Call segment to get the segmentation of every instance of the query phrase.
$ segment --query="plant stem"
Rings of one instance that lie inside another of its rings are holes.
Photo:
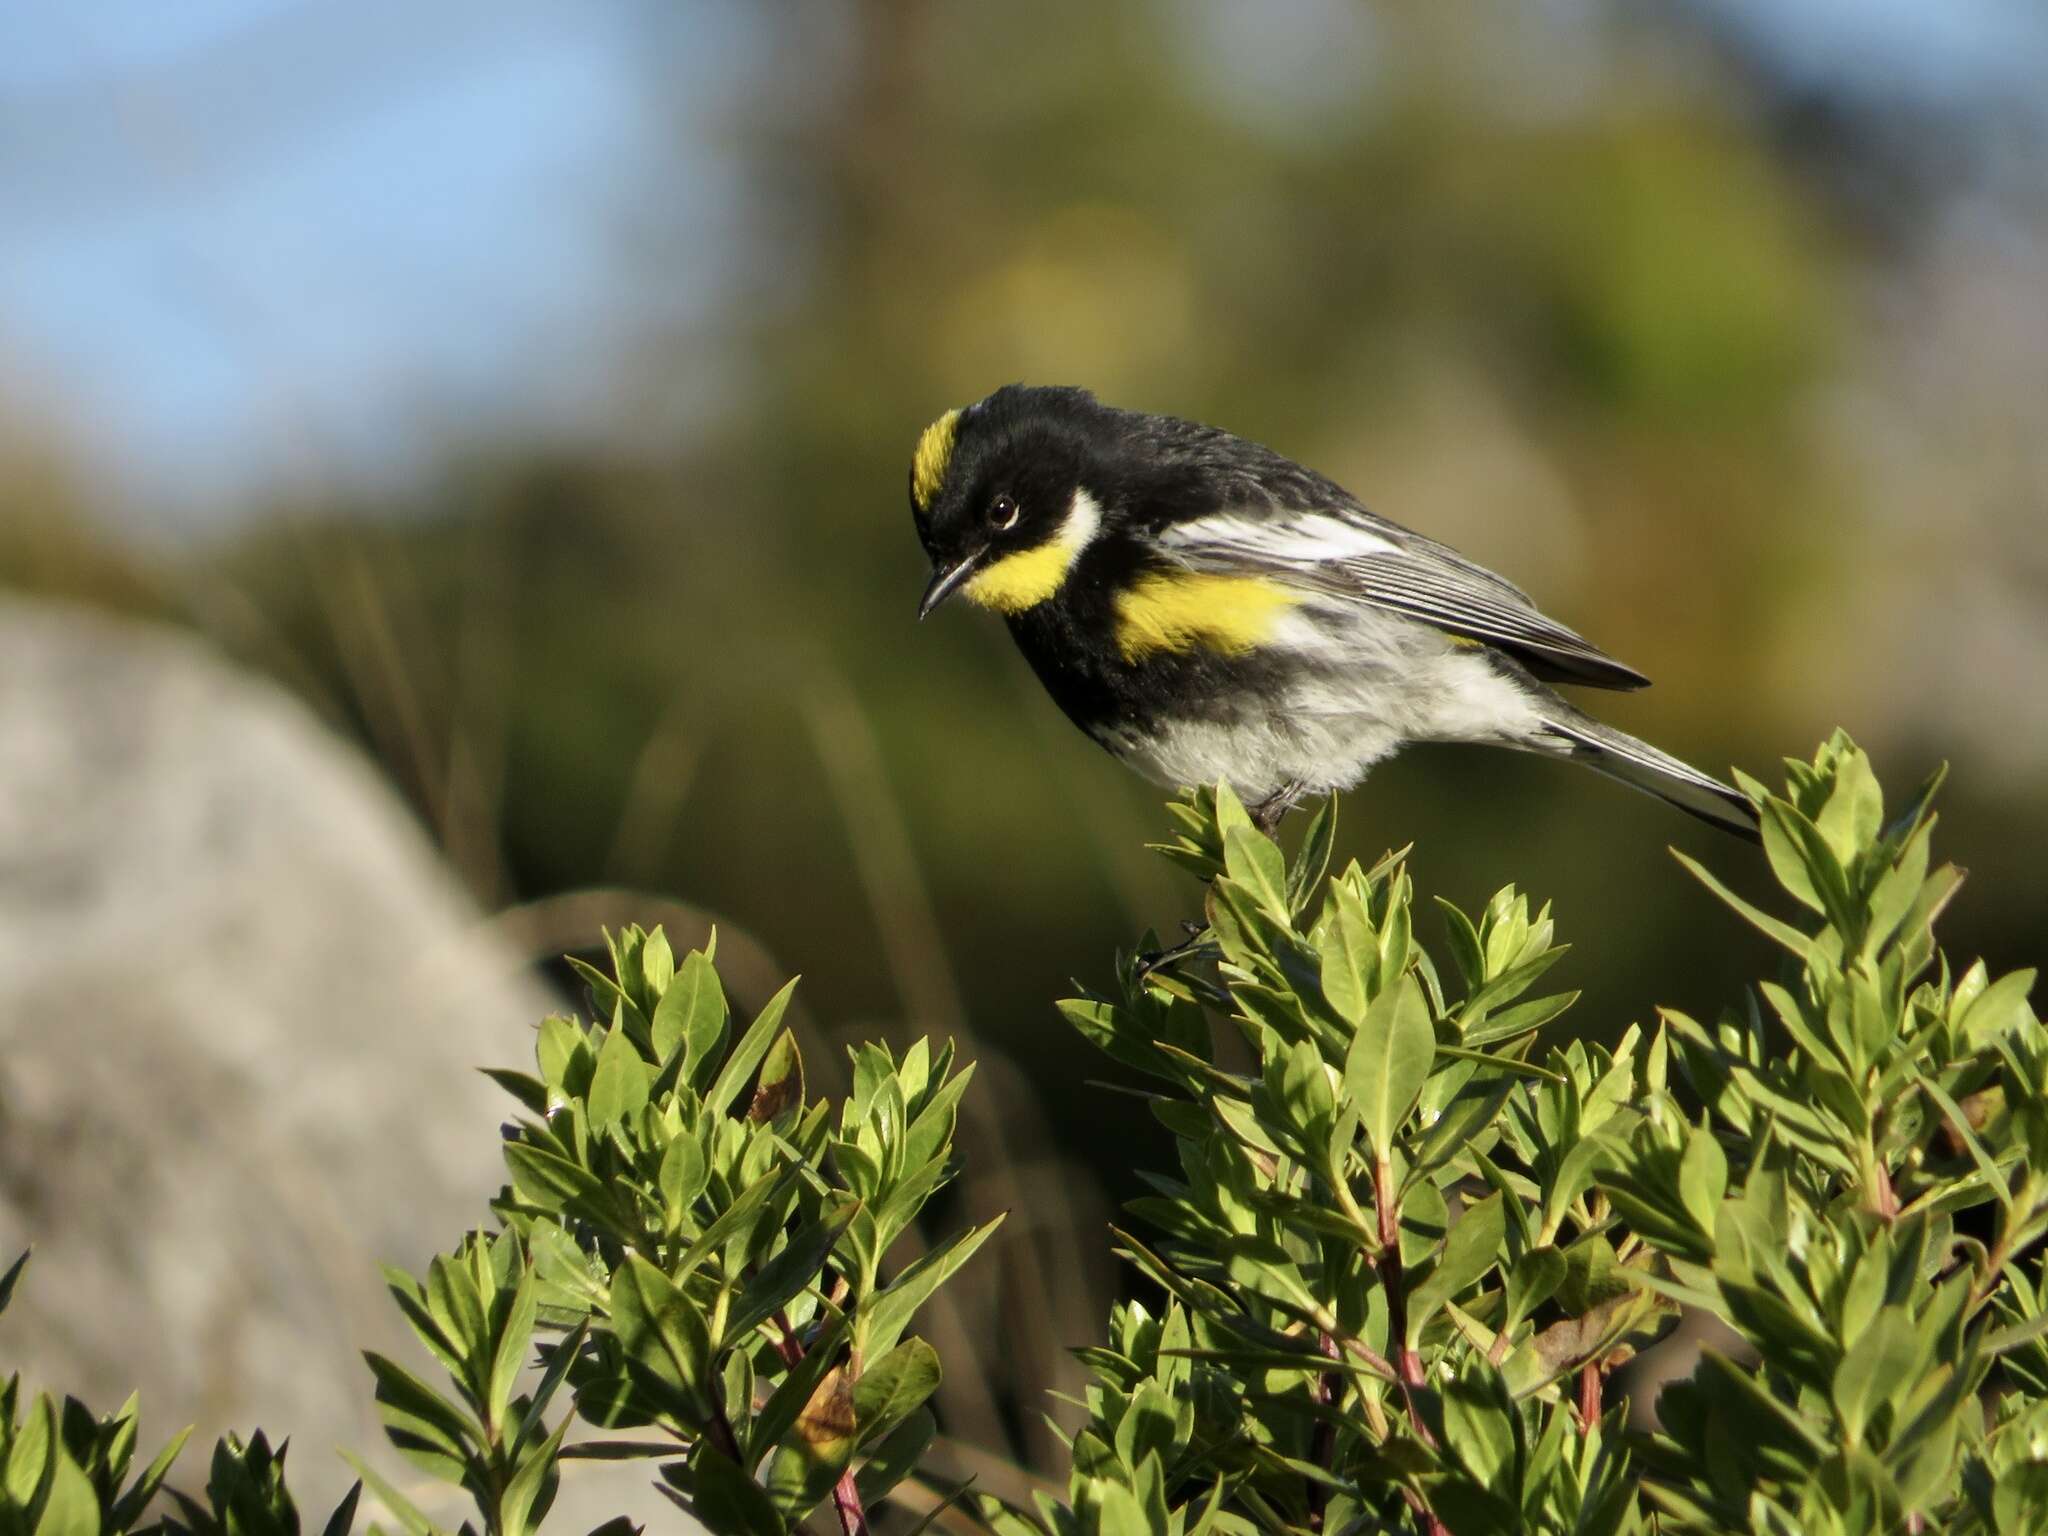
[[[1407,1299],[1399,1236],[1399,1200],[1394,1188],[1390,1159],[1382,1153],[1376,1160],[1375,1189],[1380,1245],[1377,1267],[1388,1305],[1389,1344],[1394,1354],[1394,1363],[1418,1438],[1433,1449],[1435,1440],[1420,1413],[1413,1393],[1426,1386],[1426,1374],[1419,1354],[1407,1338]]]
[[[1337,1428],[1334,1417],[1318,1418],[1311,1442],[1310,1461],[1325,1471],[1334,1471]],[[1333,1411],[1342,1393],[1343,1381],[1341,1373],[1327,1370],[1316,1377],[1312,1387],[1315,1402]],[[1328,1491],[1322,1484],[1311,1481],[1307,1487],[1309,1529],[1319,1532],[1323,1530]],[[1318,1348],[1326,1358],[1337,1359],[1339,1353],[1334,1340],[1328,1333],[1318,1333]]]
[[[1389,1344],[1395,1355],[1398,1376],[1413,1431],[1421,1443],[1434,1451],[1437,1443],[1422,1414],[1416,1394],[1426,1386],[1426,1374],[1420,1355],[1407,1341],[1407,1301],[1400,1245],[1398,1196],[1395,1189],[1390,1158],[1382,1152],[1376,1156],[1374,1183],[1380,1247],[1377,1263],[1379,1278],[1387,1301]],[[1428,1536],[1450,1536],[1448,1529],[1429,1509],[1419,1509]]]
[[[778,1308],[772,1318],[777,1328],[778,1334],[776,1346],[786,1366],[794,1366],[804,1358],[804,1350],[792,1326],[788,1321],[784,1310]]]
[[[833,1491],[833,1500],[843,1536],[868,1536],[868,1524],[858,1492],[854,1474],[850,1466],[841,1476]]]
[[[1603,1381],[1599,1363],[1588,1361],[1581,1367],[1578,1398],[1578,1414],[1582,1431],[1590,1430],[1601,1418]]]

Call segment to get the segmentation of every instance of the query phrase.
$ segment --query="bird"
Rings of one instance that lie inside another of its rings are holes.
[[[1451,742],[1503,747],[1582,764],[1737,836],[1758,840],[1758,812],[1737,789],[1587,714],[1556,691],[1561,686],[1633,691],[1650,680],[1543,613],[1523,590],[1444,545],[1378,515],[1333,481],[1268,448],[1209,425],[1106,405],[1083,387],[1006,385],[974,404],[945,411],[916,437],[909,475],[910,511],[932,571],[916,610],[921,621],[955,594],[1002,616],[1036,677],[1073,724],[1151,780],[1179,789],[1225,782],[1268,834],[1297,802],[1355,787],[1373,766],[1411,743]]]

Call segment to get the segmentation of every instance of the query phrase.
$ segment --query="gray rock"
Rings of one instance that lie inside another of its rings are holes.
[[[417,823],[364,761],[276,686],[234,670],[190,639],[76,610],[0,597],[0,1263],[31,1242],[37,1254],[0,1329],[0,1366],[107,1411],[140,1387],[145,1450],[187,1421],[199,1428],[172,1481],[198,1488],[213,1437],[227,1428],[291,1437],[293,1482],[309,1521],[321,1519],[350,1478],[333,1447],[364,1452],[452,1523],[467,1511],[385,1450],[359,1348],[381,1348],[437,1378],[383,1292],[379,1260],[414,1268],[479,1223],[503,1177],[496,1130],[510,1103],[475,1067],[530,1064],[530,1028],[555,1002],[457,887]],[[617,1512],[674,1526],[678,1515],[649,1490],[645,1466],[571,1472],[550,1528],[578,1532]]]

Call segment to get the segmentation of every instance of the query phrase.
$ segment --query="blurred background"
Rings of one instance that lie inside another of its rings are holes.
[[[219,1004],[273,970],[274,1031],[220,1059],[183,1114],[148,1099],[121,1123],[137,1168],[251,1084],[341,1073],[369,1049],[406,1053],[462,1010],[449,1063],[522,1060],[556,952],[630,919],[694,940],[715,919],[742,1004],[801,968],[817,1081],[845,1039],[954,1033],[983,1064],[952,1218],[1015,1209],[942,1328],[948,1429],[1027,1468],[1059,1465],[1039,1409],[1118,1284],[1101,1229],[1159,1145],[1049,1006],[1151,926],[1170,932],[1198,893],[1140,846],[1163,830],[1158,796],[1065,725],[986,615],[910,619],[925,573],[904,503],[909,445],[936,414],[1011,380],[1086,384],[1112,402],[1219,422],[1326,471],[1378,509],[1495,567],[1659,686],[1596,703],[1613,720],[1705,765],[1760,774],[1846,725],[1900,798],[1942,759],[1954,764],[1940,846],[1974,875],[1945,925],[1950,954],[2010,967],[2041,956],[2048,822],[2048,14],[2032,1],[1549,0],[1485,13],[1331,0],[944,5],[262,0],[0,4],[0,607],[1,913],[42,940],[0,946],[8,1242],[62,1228],[69,1206],[35,1192],[94,1149],[22,1054],[84,1040],[175,963],[194,1050],[217,1050]],[[1608,1037],[1665,1003],[1711,1014],[1770,958],[1667,857],[1676,842],[1754,892],[1752,855],[1592,776],[1503,754],[1415,750],[1345,802],[1342,846],[1361,856],[1413,840],[1419,888],[1473,907],[1509,880],[1554,902],[1580,1004],[1558,1027]],[[422,1071],[365,1080],[451,1140],[448,1209],[482,1215],[497,1107]],[[312,785],[338,737],[365,812],[434,906],[338,944],[390,888]],[[198,773],[227,825],[255,801],[286,831],[146,851],[153,827],[182,827],[177,773]],[[339,1290],[454,1239],[419,1212],[377,1251],[314,1267]],[[466,962],[347,1010],[305,976],[404,975],[459,940]],[[259,774],[234,729],[242,688],[306,739]],[[120,1245],[78,1271],[139,1295],[151,1261]],[[281,1144],[371,1121],[327,1106],[273,1128]],[[406,1214],[399,1174],[321,1198]],[[225,1384],[205,1404],[286,1417]],[[87,792],[117,757],[121,795]]]

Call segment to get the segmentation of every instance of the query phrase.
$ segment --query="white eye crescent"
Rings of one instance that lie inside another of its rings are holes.
[[[996,496],[988,508],[987,519],[992,529],[998,532],[1006,531],[1014,527],[1019,520],[1020,510],[1013,498],[1006,494]]]

